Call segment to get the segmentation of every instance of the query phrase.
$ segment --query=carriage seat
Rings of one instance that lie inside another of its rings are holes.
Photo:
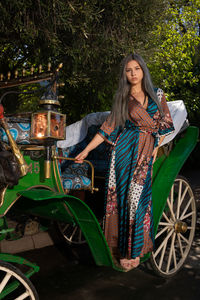
[[[60,170],[64,189],[70,190],[85,189],[90,189],[91,181],[90,177],[91,173],[90,166],[86,163],[79,164],[72,161],[62,160],[60,163]],[[106,172],[108,168],[109,156],[109,144],[103,143],[97,147],[97,148],[90,152],[87,158],[93,165],[95,172],[95,176],[99,176],[104,177]],[[88,128],[88,132],[84,140],[77,144],[72,146],[60,149],[62,151],[61,155],[65,157],[75,157],[84,149],[94,136],[98,130],[99,126],[93,125]]]
[[[30,132],[31,126],[30,119],[26,118],[22,119],[23,118],[18,119],[20,118],[8,117],[10,118],[7,118],[8,127],[13,138],[16,142],[17,144],[22,145],[30,144],[31,143],[37,144],[39,143],[35,141],[31,141],[30,143]],[[0,137],[1,141],[5,143],[9,143],[7,135],[5,131],[1,126],[0,128]]]

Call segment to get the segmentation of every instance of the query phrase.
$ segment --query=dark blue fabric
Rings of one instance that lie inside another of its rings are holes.
[[[126,123],[126,127],[120,135],[119,139],[117,142],[115,149],[116,152],[115,161],[116,183],[117,191],[118,206],[120,219],[119,226],[119,243],[120,253],[125,257],[127,250],[127,240],[129,220],[128,211],[128,200],[127,202],[129,188],[132,180],[134,171],[136,166],[138,149],[139,135],[139,130],[136,130],[134,125],[133,127],[131,123],[132,122],[128,121]]]

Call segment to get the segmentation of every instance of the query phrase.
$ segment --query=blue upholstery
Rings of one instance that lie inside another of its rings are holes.
[[[30,122],[21,123],[13,122],[8,122],[8,126],[11,134],[13,138],[16,142],[18,144],[30,144],[30,139],[29,141],[30,133],[30,129],[31,127]],[[8,143],[8,140],[7,135],[5,131],[1,126],[0,128],[0,138],[2,142]]]
[[[90,168],[87,163],[79,164],[75,163],[72,161],[63,160],[61,163],[61,171],[63,183],[64,188],[69,190],[80,189],[86,189],[90,187],[91,181],[89,178],[90,176]],[[101,176],[105,176],[105,174],[108,168],[109,154],[109,146],[103,143],[92,151],[90,153],[87,158],[94,166],[95,171],[95,175]],[[94,125],[89,128],[87,135],[84,140],[76,145],[66,148],[62,149],[63,155],[65,157],[74,157],[82,151],[91,140],[96,133],[99,127]]]
[[[83,173],[87,172],[88,167],[83,165],[75,164],[76,163],[72,164],[63,171],[65,172],[62,172],[62,180],[64,189],[71,190],[82,189],[86,189],[90,187],[91,183],[91,180]]]
[[[81,189],[86,189],[90,187],[91,181],[87,176],[88,176],[88,166],[86,163],[82,164],[78,164],[71,161],[66,160],[62,160],[60,166],[62,180],[64,189],[72,190]],[[86,141],[83,141],[78,144],[67,148],[62,149],[62,156],[66,157],[70,157],[74,158],[77,154],[83,150],[86,145]]]

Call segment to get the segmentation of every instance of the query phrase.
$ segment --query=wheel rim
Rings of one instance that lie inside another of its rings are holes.
[[[152,254],[153,261],[155,266],[157,270],[165,276],[174,274],[181,268],[189,253],[192,243],[194,237],[196,221],[196,208],[194,196],[191,188],[189,184],[185,179],[181,178],[177,178],[174,183],[171,189],[161,220],[159,224],[157,233],[155,239],[155,246],[156,250]]]
[[[13,269],[8,267],[9,266],[4,266],[0,265],[0,299],[12,299],[10,298],[11,296],[13,300],[17,300],[30,299],[34,300],[36,299],[33,290],[32,292],[32,288],[28,283],[29,279],[24,280],[23,277],[16,273]]]
[[[76,223],[70,224],[63,223],[59,222],[58,225],[60,231],[62,235],[66,241],[67,243],[72,244],[82,244],[86,243],[86,241],[80,228]]]

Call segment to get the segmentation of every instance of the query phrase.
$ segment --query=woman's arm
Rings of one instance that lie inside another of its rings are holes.
[[[84,150],[75,157],[76,159],[75,163],[82,163],[84,159],[88,156],[89,152],[94,149],[101,144],[104,140],[104,139],[100,134],[96,134],[89,144],[88,144]]]

